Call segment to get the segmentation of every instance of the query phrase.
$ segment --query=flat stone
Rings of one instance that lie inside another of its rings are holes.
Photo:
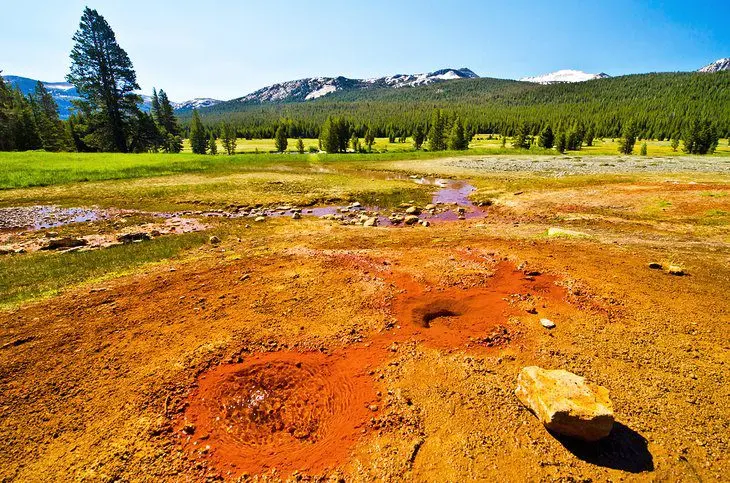
[[[409,215],[419,215],[421,211],[418,207],[414,206],[411,206],[407,208],[405,212]]]
[[[254,221],[257,222],[262,222],[266,221],[266,217],[262,216],[257,216]]]
[[[540,324],[544,327],[550,329],[556,327],[556,324],[552,321],[549,319],[545,318],[541,318],[540,320]]]
[[[373,227],[377,225],[377,219],[376,217],[372,217],[363,222],[363,226],[368,227]]]
[[[412,225],[418,222],[419,220],[420,219],[416,216],[414,215],[408,215],[410,216],[406,216],[404,219],[405,224],[410,225]]]
[[[608,389],[588,382],[582,377],[564,370],[546,370],[533,365],[522,369],[518,377],[515,393],[519,400],[538,417],[547,429],[559,434],[591,442],[600,440],[610,434],[614,421],[613,409]]]

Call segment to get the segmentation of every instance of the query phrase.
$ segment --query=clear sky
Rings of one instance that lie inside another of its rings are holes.
[[[5,75],[19,75],[47,81],[61,81],[68,71],[73,36],[85,5],[98,10],[108,21],[133,62],[143,92],[150,93],[153,86],[165,89],[171,99],[180,101],[196,97],[235,98],[276,82],[314,76],[374,77],[399,73],[421,73],[448,67],[469,67],[481,76],[516,78],[570,68],[613,75],[654,71],[694,70],[721,57],[730,57],[729,1],[556,0],[552,1],[424,0],[338,0],[291,1],[211,0],[196,1],[122,0],[39,0],[29,3],[18,0],[1,0],[0,67]]]

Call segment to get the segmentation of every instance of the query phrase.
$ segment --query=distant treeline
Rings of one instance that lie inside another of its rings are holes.
[[[419,128],[428,133],[434,109],[442,109],[461,119],[467,132],[513,136],[526,124],[530,134],[537,135],[548,125],[556,132],[568,131],[578,124],[592,130],[596,137],[620,137],[627,123],[635,121],[639,139],[668,139],[680,136],[696,120],[711,121],[722,137],[730,136],[730,72],[714,73],[662,73],[631,75],[579,83],[543,85],[491,78],[464,79],[411,88],[363,90],[340,92],[312,101],[262,104],[230,101],[200,110],[203,123],[210,131],[217,132],[223,124],[232,124],[241,138],[273,138],[278,128],[283,124],[290,138],[319,138],[321,128],[329,117],[342,117],[351,124],[356,135],[362,138],[369,129],[378,137],[411,137]],[[189,113],[180,115],[184,130],[188,129],[190,117]]]

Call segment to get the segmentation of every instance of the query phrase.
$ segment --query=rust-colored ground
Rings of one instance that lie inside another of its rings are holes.
[[[104,291],[73,287],[58,297],[0,312],[0,449],[0,479],[10,481],[168,481],[313,479],[450,481],[629,480],[722,481],[730,474],[730,351],[729,324],[730,251],[724,228],[693,224],[678,237],[671,229],[688,222],[682,213],[659,228],[633,229],[627,212],[641,209],[630,200],[610,213],[627,223],[599,222],[590,217],[571,220],[566,226],[591,233],[590,239],[546,238],[542,233],[556,222],[536,208],[542,194],[529,194],[498,210],[493,220],[473,220],[406,229],[343,227],[320,220],[271,220],[199,251],[194,258],[147,267],[144,271],[104,283]],[[610,389],[618,423],[611,437],[596,445],[581,445],[552,437],[512,394],[518,371],[530,364],[572,371]],[[593,198],[580,189],[555,195],[556,204],[587,215]],[[677,277],[647,267],[648,262],[669,258],[682,264],[689,276]],[[552,319],[558,326],[550,332],[539,324],[540,317]],[[684,192],[669,190],[679,210]]]

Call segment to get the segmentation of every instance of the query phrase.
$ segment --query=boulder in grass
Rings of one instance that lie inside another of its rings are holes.
[[[53,238],[48,240],[40,249],[43,250],[49,250],[66,249],[85,246],[88,244],[88,241],[82,238],[66,237],[60,238]]]
[[[586,382],[584,378],[564,370],[546,370],[533,365],[522,369],[518,377],[516,394],[520,401],[537,416],[547,429],[558,434],[591,442],[599,440],[609,435],[613,427],[614,419],[612,404],[609,398],[609,392],[606,388]]]

